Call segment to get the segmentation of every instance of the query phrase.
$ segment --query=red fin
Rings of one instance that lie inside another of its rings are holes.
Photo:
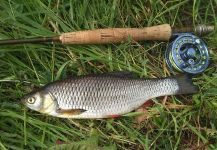
[[[65,144],[67,142],[60,141],[62,140],[57,140],[56,143],[58,145]]]
[[[118,118],[122,116],[120,115],[109,115],[108,119],[109,118]]]
[[[145,102],[142,106],[144,108],[149,107],[154,105],[154,102],[151,100],[149,100]]]

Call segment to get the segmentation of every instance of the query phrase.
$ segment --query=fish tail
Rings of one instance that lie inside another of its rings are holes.
[[[177,93],[175,94],[190,94],[197,93],[199,91],[198,87],[193,84],[192,80],[192,76],[187,74],[182,75],[184,74],[180,75],[178,75],[174,76],[174,78],[177,82],[178,84],[178,88],[179,86]]]

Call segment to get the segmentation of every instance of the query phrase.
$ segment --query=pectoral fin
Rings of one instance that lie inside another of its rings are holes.
[[[68,115],[66,116],[75,115],[79,115],[87,110],[81,109],[58,109],[57,112],[58,113],[62,115]]]

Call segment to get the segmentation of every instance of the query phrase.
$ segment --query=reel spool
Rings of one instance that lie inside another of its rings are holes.
[[[174,69],[180,72],[182,72],[190,74],[197,74],[201,73],[208,67],[209,63],[209,56],[208,49],[205,43],[201,39],[194,35],[190,33],[181,33],[183,34],[178,34],[174,36],[178,37],[174,39],[169,45],[165,53],[165,57],[167,65],[169,66],[170,70],[174,70]]]

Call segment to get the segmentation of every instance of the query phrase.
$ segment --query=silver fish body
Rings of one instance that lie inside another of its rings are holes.
[[[195,86],[193,86],[191,80],[186,76],[178,76],[166,78],[158,79],[138,79],[109,74],[110,75],[103,75],[85,76],[74,78],[67,79],[51,83],[42,88],[37,92],[42,95],[41,99],[46,102],[46,98],[42,98],[44,93],[48,95],[52,101],[52,108],[48,111],[39,111],[55,116],[65,118],[105,118],[117,115],[121,115],[129,112],[137,108],[143,104],[148,100],[155,97],[167,95],[183,94],[194,93],[197,91]]]

